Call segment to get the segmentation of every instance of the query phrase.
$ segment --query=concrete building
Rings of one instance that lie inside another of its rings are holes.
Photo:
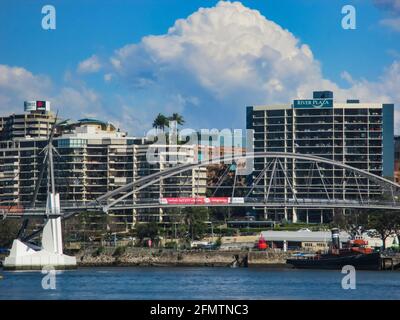
[[[0,141],[14,140],[20,138],[45,138],[49,136],[51,128],[55,120],[55,116],[50,109],[50,103],[47,101],[26,101],[25,104],[24,113],[11,115],[0,117]]]
[[[332,236],[331,231],[316,231],[301,230],[297,231],[265,231],[261,232],[261,235],[268,244],[270,248],[282,249],[283,251],[290,250],[303,250],[315,252],[320,250],[324,251],[328,249],[332,241]],[[349,234],[345,232],[340,232],[339,238],[342,245],[346,244],[350,238]]]
[[[116,130],[112,125],[93,119],[84,119],[72,124],[65,125],[71,133],[64,133],[54,141],[61,156],[58,168],[56,170],[57,182],[63,199],[75,202],[86,202],[92,200],[109,191],[151,174],[162,171],[177,164],[170,160],[176,158],[183,162],[193,162],[195,158],[195,147],[183,145],[154,145],[142,138],[129,137],[123,132]],[[206,173],[205,168],[192,170],[164,180],[146,188],[126,199],[139,202],[150,201],[164,197],[204,196],[206,191]],[[168,223],[169,217],[166,211],[160,208],[156,209],[127,210],[118,213],[119,218],[124,217],[125,221],[129,223],[154,221]],[[152,148],[157,155],[152,164],[147,157]]]
[[[120,132],[111,124],[94,119],[83,119],[76,122],[66,124],[62,130],[62,134],[56,138],[54,143],[60,155],[55,161],[55,172],[57,189],[60,193],[61,201],[69,201],[79,205],[93,200],[107,192],[133,181],[135,176],[134,163],[134,143],[141,143],[141,139],[130,137],[124,132]],[[130,224],[135,221],[132,210],[123,210],[116,212],[111,212],[119,215],[113,221],[117,223]]]
[[[261,235],[268,244],[270,248],[286,250],[303,250],[315,252],[320,250],[324,251],[328,249],[332,241],[332,233],[329,231],[318,231],[301,230],[297,231],[265,231],[261,232]],[[340,241],[342,245],[346,245],[351,236],[347,233],[342,231],[339,235]]]
[[[82,119],[76,122],[68,121],[61,122],[57,127],[57,133],[53,143],[60,155],[55,157],[55,177],[57,190],[60,194],[61,206],[64,201],[69,201],[78,205],[91,201],[108,192],[149,174],[161,171],[177,164],[169,160],[174,157],[178,157],[185,162],[190,162],[196,159],[196,146],[174,145],[156,146],[164,151],[157,153],[158,157],[154,163],[148,162],[147,153],[152,147],[151,143],[142,138],[130,137],[109,123],[93,119]],[[41,131],[37,136],[32,136],[29,126],[25,125],[23,134],[16,134],[14,126],[4,126],[2,131],[7,140],[0,141],[0,204],[5,205],[16,205],[29,206],[32,199],[36,183],[43,165],[44,155],[43,149],[46,145],[51,126],[54,121],[54,116],[48,109],[45,113],[36,114],[33,110],[21,115],[12,115],[10,119],[32,119],[47,119],[46,133]],[[205,196],[206,190],[206,168],[190,170],[178,176],[166,179],[133,195],[128,199],[140,201],[148,199],[158,199],[162,197]],[[138,221],[156,221],[165,223],[169,222],[168,212],[158,208],[153,209],[111,211],[116,214],[116,222],[131,225]],[[38,192],[37,201],[45,203],[48,185],[48,181],[44,178]],[[31,125],[30,120],[24,123]],[[46,171],[43,177],[47,177]]]
[[[246,154],[246,148],[242,147],[222,146],[196,145],[197,155],[196,160],[200,162],[201,161],[211,161],[212,159],[223,158],[227,158],[228,162],[232,163],[231,158],[237,156]]]
[[[47,143],[47,139],[39,138],[18,138],[8,141],[0,141],[0,204],[7,205],[28,204],[32,200],[35,182],[38,178],[41,166],[43,162],[44,153],[41,152]],[[45,185],[40,191],[38,200],[42,201],[46,201],[46,193],[47,189]]]
[[[162,171],[177,165],[176,161],[178,158],[180,163],[191,163],[196,161],[196,146],[192,145],[159,145],[144,144],[135,146],[135,162],[137,177],[142,177]],[[203,167],[188,170],[172,177],[160,181],[138,193],[135,198],[139,201],[145,201],[151,199],[158,199],[164,197],[203,197],[206,195],[207,181],[207,169]],[[137,211],[137,221],[157,221],[167,224],[171,222],[171,218],[168,210],[160,208],[158,209],[141,209]],[[156,161],[149,161],[148,156],[149,152],[156,154]]]
[[[125,133],[118,132],[103,122],[92,119],[84,119],[66,126],[65,132],[54,138],[54,144],[60,155],[54,158],[55,179],[61,202],[69,200],[78,205],[93,200],[106,192],[132,181],[135,173],[133,159],[134,148],[133,144],[141,139],[128,138]],[[43,149],[47,144],[47,138],[35,137],[22,137],[0,142],[0,165],[2,169],[0,175],[0,201],[4,204],[29,206],[32,200],[36,183],[43,165],[44,155]],[[46,178],[42,180],[37,197],[37,201],[45,203],[47,194],[48,182]],[[128,221],[133,221],[131,213]],[[43,175],[47,178],[47,169]]]
[[[384,177],[393,177],[394,159],[393,134],[394,130],[393,112],[394,104],[370,103],[362,103],[358,100],[348,100],[344,103],[334,101],[332,91],[314,92],[313,99],[303,100],[295,100],[291,103],[281,105],[251,106],[247,107],[247,129],[254,129],[253,142],[254,151],[271,152],[281,152],[310,154],[338,161],[370,172]],[[291,209],[287,208],[279,209],[270,209],[266,208],[261,211],[265,219],[313,222],[328,222],[331,218],[332,210]],[[298,198],[305,197],[308,186],[304,184],[304,178],[309,170],[306,164],[293,160],[285,160],[284,167],[289,172]],[[335,197],[346,199],[356,196],[349,186],[343,185],[344,170],[335,170],[330,166],[324,166],[324,177],[330,184],[335,186]],[[318,198],[323,196],[324,188],[313,179],[310,186],[314,188],[313,197]],[[255,159],[254,163],[255,169],[253,177],[257,176],[265,166],[265,159]],[[288,197],[285,187],[272,191],[280,197]],[[372,196],[375,190],[368,185],[361,185],[362,189],[366,189],[365,196]],[[270,171],[267,171],[263,180],[266,189],[268,185]],[[265,190],[254,190],[254,196],[262,196]]]
[[[25,101],[24,106],[24,113],[18,114],[13,114],[0,117],[0,203],[5,204],[28,203],[32,197],[34,186],[33,182],[38,176],[40,169],[39,167],[43,161],[44,154],[42,151],[50,134],[52,126],[55,120],[55,116],[50,109],[50,103],[47,101]],[[47,198],[44,190],[44,195],[43,202]]]
[[[327,250],[332,242],[332,235],[331,231],[311,231],[307,229],[303,229],[298,231],[262,231],[261,235],[268,244],[270,248],[276,248],[284,250],[294,249],[295,250],[299,249],[311,251]],[[366,247],[374,249],[379,249],[383,246],[383,242],[378,233],[374,230],[367,230],[362,235],[356,236],[356,239],[362,239],[366,241]],[[386,248],[394,247],[398,247],[399,241],[396,234],[391,234],[385,241]],[[348,244],[348,241],[352,239],[351,235],[344,231],[341,231],[339,235],[341,245],[345,248]]]

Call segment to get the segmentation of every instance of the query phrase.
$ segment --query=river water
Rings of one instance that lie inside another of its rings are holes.
[[[10,272],[0,271],[3,278],[0,282],[0,299],[400,299],[400,272],[356,271],[356,289],[343,290],[342,285],[342,280],[345,275],[338,271],[306,270],[259,268],[217,268],[149,267],[142,268],[136,267],[127,268],[119,267],[113,268],[80,268],[76,270],[57,272],[55,279],[55,289],[43,289],[42,282],[44,275],[39,272]]]

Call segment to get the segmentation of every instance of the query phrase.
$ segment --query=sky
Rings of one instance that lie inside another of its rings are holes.
[[[186,118],[185,128],[245,128],[245,109],[247,105],[287,103],[294,99],[311,97],[313,90],[333,90],[337,102],[352,98],[367,102],[396,103],[395,132],[400,133],[400,0],[257,0],[236,2],[203,0],[83,0],[79,1],[63,0],[2,0],[0,4],[0,115],[22,111],[24,100],[48,99],[63,118],[77,119],[91,117],[111,122],[133,135],[141,135],[151,128],[153,119],[159,112],[169,115],[176,111]],[[56,10],[56,30],[42,29],[42,6],[52,4]],[[342,29],[342,6],[352,4],[356,10],[356,30]]]

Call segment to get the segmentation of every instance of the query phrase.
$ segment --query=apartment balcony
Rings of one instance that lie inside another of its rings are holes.
[[[109,170],[110,171],[132,171],[132,168],[131,167],[127,167],[115,168],[110,167]]]
[[[329,118],[333,117],[333,114],[330,112],[322,112],[322,110],[321,109],[317,110],[319,111],[318,114],[314,114],[312,113],[316,111],[314,110],[296,110],[295,113],[295,118],[300,118],[304,117],[309,118],[318,118],[325,117]]]
[[[86,154],[89,158],[90,157],[105,158],[109,155],[105,154],[94,154],[89,152]]]
[[[19,194],[19,192],[18,191],[14,191],[4,190],[4,188],[1,192],[2,199],[3,197],[12,196],[18,196]],[[1,187],[0,189],[1,191]]]
[[[265,118],[265,114],[259,115],[257,115],[253,113],[253,114],[252,118],[255,119],[264,119]]]
[[[256,127],[257,126],[265,126],[265,122],[254,122],[253,121],[252,126]]]

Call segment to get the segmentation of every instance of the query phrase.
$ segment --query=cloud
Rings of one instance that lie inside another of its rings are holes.
[[[77,72],[83,74],[90,73],[94,73],[98,72],[101,68],[101,64],[99,59],[96,55],[92,55],[92,56],[85,60],[79,63],[77,70]]]
[[[10,91],[16,101],[24,101],[24,92],[47,94],[57,105],[62,107],[62,114],[70,114],[73,118],[89,114],[115,123],[131,134],[141,134],[151,127],[153,118],[160,112],[167,114],[179,111],[185,117],[187,126],[194,128],[245,128],[245,105],[287,103],[296,98],[309,98],[314,90],[333,90],[337,101],[344,101],[348,98],[356,98],[366,102],[380,102],[400,104],[400,60],[396,60],[382,72],[381,76],[375,81],[354,78],[348,71],[342,71],[342,78],[347,81],[348,87],[341,87],[323,76],[320,62],[314,58],[311,48],[287,30],[267,19],[256,10],[250,9],[238,2],[220,2],[214,7],[201,8],[186,18],[177,20],[165,34],[145,36],[138,43],[130,43],[116,50],[99,68],[104,84],[115,90],[107,94],[91,89],[86,83],[73,74],[67,73],[62,85],[55,86],[45,77],[23,70],[25,80],[6,82],[18,88],[12,90],[2,87],[3,72],[0,72],[0,99]],[[94,55],[80,63],[82,70],[92,70],[85,61],[96,61],[98,56]],[[400,124],[400,114],[396,111],[396,124]],[[18,73],[13,69],[6,74]]]
[[[400,0],[374,0],[373,2],[377,8],[384,10],[386,12],[388,12],[391,17],[382,19],[379,21],[380,25],[381,25],[390,29],[396,32],[400,32]]]
[[[95,116],[103,111],[100,105],[101,103],[99,95],[93,90],[85,87],[75,88],[67,86],[59,89],[57,93],[53,98],[54,102],[53,104],[59,108],[62,114],[67,114],[73,116],[73,118],[77,117],[88,116]]]
[[[117,50],[110,60],[113,77],[133,90],[149,93],[153,102],[158,97],[158,110],[168,112],[174,108],[189,118],[188,122],[199,127],[221,126],[244,127],[245,105],[262,104],[288,103],[295,98],[309,98],[314,90],[332,90],[338,100],[344,101],[348,98],[357,98],[363,101],[383,102],[400,104],[400,95],[397,90],[400,86],[400,63],[396,61],[384,71],[379,79],[374,82],[353,78],[346,70],[341,75],[349,84],[349,88],[341,88],[335,83],[323,77],[320,64],[314,57],[310,47],[303,43],[290,32],[262,16],[258,11],[249,9],[239,2],[221,2],[214,7],[200,9],[185,19],[180,19],[163,35],[145,37],[138,43],[128,44]],[[397,11],[397,1],[386,1],[385,5]],[[378,4],[384,6],[384,0]]]
[[[388,49],[386,52],[387,54],[396,59],[399,59],[400,61],[400,52],[396,51],[398,50],[392,49]]]
[[[252,104],[287,102],[292,98],[309,96],[312,88],[325,88],[335,86],[330,81],[322,78],[319,62],[314,59],[312,52],[308,45],[302,43],[291,33],[272,21],[268,20],[257,11],[249,9],[238,2],[220,2],[214,7],[200,9],[185,19],[178,19],[165,35],[144,37],[139,43],[128,44],[117,50],[109,60],[115,78],[131,89],[151,92],[153,96],[162,96],[159,107],[162,111],[174,104],[198,125],[207,126],[224,123],[228,126],[243,126],[244,106]],[[197,116],[200,112],[213,118],[203,119]],[[179,102],[175,101],[180,96]]]
[[[23,107],[23,101],[28,100],[42,99],[48,97],[48,92],[52,86],[51,80],[47,77],[43,75],[34,75],[29,71],[21,67],[13,67],[5,65],[0,65],[0,106],[7,106],[7,112],[15,112],[20,111]]]
[[[6,109],[1,109],[1,114],[5,115],[12,112],[19,113],[23,111],[23,102],[27,100],[39,100],[43,99],[51,101],[52,108],[54,111],[58,109],[62,117],[68,117],[73,118],[98,114],[106,118],[107,110],[103,106],[99,94],[89,88],[81,81],[74,83],[70,82],[69,79],[75,79],[67,72],[64,85],[56,85],[49,77],[42,75],[36,75],[25,68],[5,65],[0,65],[0,106],[7,106]]]
[[[393,14],[400,14],[400,0],[373,0],[373,3],[379,8],[387,11],[392,13]]]
[[[354,84],[355,82],[353,78],[349,72],[345,71],[344,70],[341,74],[341,78],[348,82],[350,84]]]
[[[106,73],[108,74],[105,74],[103,78],[104,78],[104,81],[108,82],[112,80],[112,74]]]
[[[397,32],[400,32],[400,17],[398,18],[389,18],[380,20],[380,24],[386,27],[388,27],[393,30]]]
[[[400,109],[399,111],[400,103],[400,60],[395,60],[390,66],[385,69],[380,77],[375,81],[367,81],[363,79],[353,79],[347,72],[347,80],[351,82],[351,87],[347,89],[339,88],[335,93],[336,97],[342,100],[349,98],[354,98],[361,99],[362,102],[393,103],[394,103],[396,108],[395,111],[395,133],[400,135]]]

